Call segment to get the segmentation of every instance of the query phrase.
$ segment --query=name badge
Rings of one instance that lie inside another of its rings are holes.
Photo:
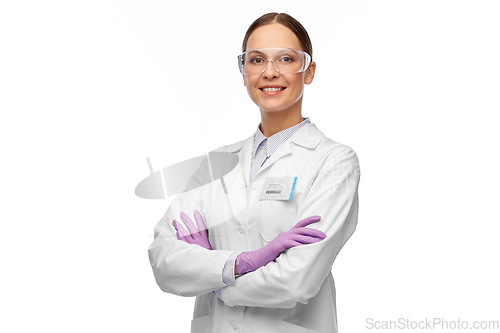
[[[266,177],[263,188],[259,200],[291,200],[294,190],[297,179],[297,177]]]

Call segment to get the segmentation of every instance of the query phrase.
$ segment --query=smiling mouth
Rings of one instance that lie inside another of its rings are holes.
[[[286,89],[286,87],[282,87],[276,88],[272,87],[274,88],[258,88],[262,91],[267,92],[273,92],[282,91]]]

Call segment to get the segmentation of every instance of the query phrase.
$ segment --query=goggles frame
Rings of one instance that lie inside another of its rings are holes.
[[[276,72],[284,75],[295,74],[300,73],[306,71],[309,66],[311,62],[311,56],[306,52],[289,48],[275,47],[271,47],[269,48],[264,48],[254,49],[248,50],[238,55],[238,63],[239,69],[241,74],[243,74],[247,76],[262,75],[265,71],[269,62],[272,62]],[[245,62],[245,55],[251,52],[257,51],[263,54],[266,54],[260,50],[270,50],[272,49],[279,50],[284,50],[296,52],[302,56],[302,64],[301,68],[297,71],[292,73],[286,73],[280,72],[278,68],[272,59],[267,59],[262,71],[259,73],[249,74],[244,72]]]

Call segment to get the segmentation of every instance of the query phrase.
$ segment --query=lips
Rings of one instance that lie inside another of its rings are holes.
[[[275,91],[282,91],[286,89],[287,88],[279,85],[265,85],[259,88],[262,91],[274,92]]]
[[[264,94],[269,95],[275,95],[285,90],[287,88],[279,85],[265,85],[257,89],[261,90]]]

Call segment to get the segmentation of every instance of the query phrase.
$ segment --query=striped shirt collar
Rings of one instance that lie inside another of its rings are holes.
[[[296,125],[283,130],[275,134],[268,138],[266,138],[260,129],[260,123],[257,127],[257,130],[255,134],[254,139],[252,154],[252,159],[255,155],[257,150],[260,145],[267,146],[267,156],[270,157],[279,147],[283,143],[287,140],[296,132],[302,127],[310,122],[309,117],[307,117],[300,123]]]

